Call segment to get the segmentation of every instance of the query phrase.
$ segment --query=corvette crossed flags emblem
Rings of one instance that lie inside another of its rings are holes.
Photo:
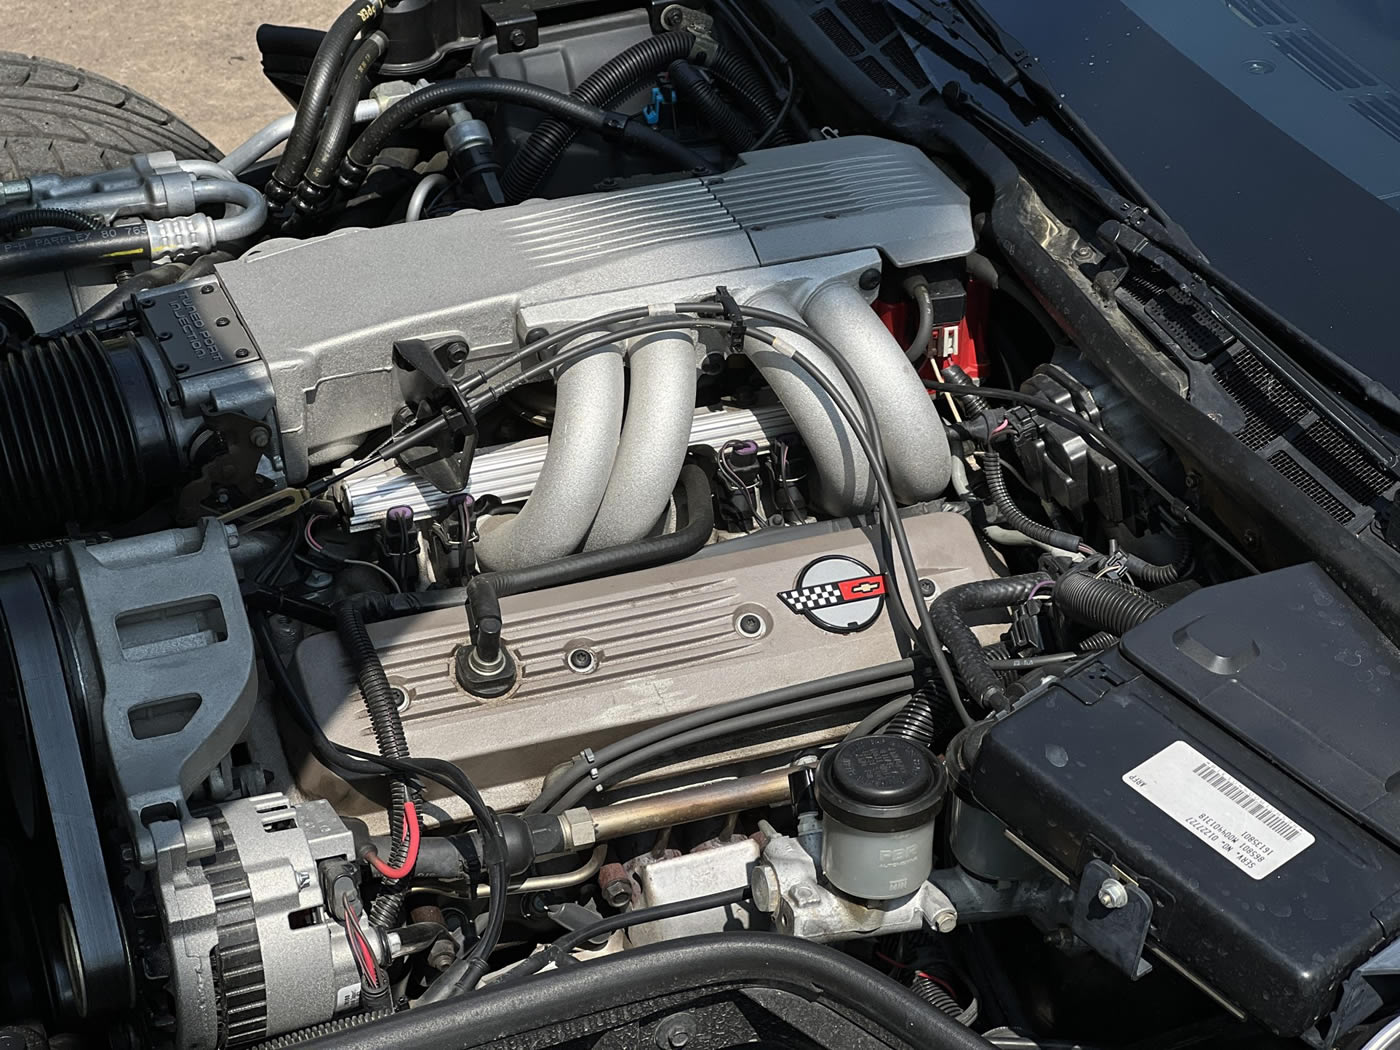
[[[792,612],[804,613],[810,609],[823,608],[885,595],[885,577],[868,575],[859,578],[819,584],[781,592],[777,595]]]
[[[790,611],[803,616],[814,625],[829,632],[843,634],[862,630],[876,621],[883,610],[887,579],[855,559],[844,555],[826,555],[810,563],[800,572],[793,588],[778,592],[778,598]]]

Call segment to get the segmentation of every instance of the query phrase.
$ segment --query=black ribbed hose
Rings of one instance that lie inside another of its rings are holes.
[[[695,37],[687,31],[677,30],[647,38],[606,62],[571,91],[570,98],[593,106],[609,107],[622,101],[665,70],[673,61],[690,57],[695,44]],[[502,186],[508,202],[516,203],[532,195],[553,167],[577,133],[577,126],[565,120],[550,118],[541,122],[517,151],[502,175]]]
[[[706,64],[715,79],[724,87],[751,122],[763,133],[779,119],[781,108],[758,72],[748,61],[738,54],[723,48],[715,48]],[[771,145],[790,144],[793,140],[784,127],[778,126],[769,139]]]
[[[967,622],[966,614],[976,611],[1007,608],[1025,602],[1036,588],[1051,579],[1046,573],[1037,573],[969,583],[949,589],[933,601],[930,612],[939,637],[949,652],[971,696],[989,710],[1004,710],[1010,706],[1000,676],[989,665],[989,658]]]
[[[296,204],[298,210],[309,214],[319,209],[330,194],[339,166],[345,155],[354,126],[354,109],[370,88],[370,71],[383,55],[388,45],[388,38],[382,31],[375,31],[365,38],[351,55],[327,110],[324,124],[315,153],[306,169],[303,182],[298,190]]]
[[[1121,636],[1150,618],[1165,607],[1160,602],[1148,595],[1118,581],[1107,578],[1097,578],[1081,572],[1067,574],[1056,583],[1053,593],[1054,607],[1071,621]]]
[[[6,238],[23,230],[37,227],[66,229],[72,231],[92,231],[104,228],[104,224],[100,219],[71,210],[58,208],[33,208],[0,216],[0,238]]]
[[[319,138],[324,116],[347,56],[361,30],[377,25],[384,7],[384,0],[355,0],[337,18],[320,42],[308,73],[297,109],[293,127],[278,163],[264,190],[269,201],[276,205],[284,204],[292,198],[303,176]]]
[[[731,152],[740,153],[751,147],[756,138],[755,133],[735,109],[721,97],[712,84],[689,61],[677,60],[667,68],[668,76],[679,97],[693,107],[705,126],[711,129]]]
[[[967,388],[968,393],[959,393],[954,395],[965,415],[969,417],[981,416],[990,410],[990,404],[976,392],[978,388],[971,378],[959,365],[950,363],[943,366],[941,372],[944,382],[955,384]]]
[[[452,104],[485,101],[516,104],[537,109],[618,142],[627,148],[649,152],[681,170],[709,171],[709,164],[693,150],[622,114],[613,113],[544,87],[508,79],[476,77],[441,82],[419,89],[391,106],[364,130],[349,151],[339,173],[339,186],[348,193],[358,192],[375,157],[395,133],[423,115]]]
[[[379,753],[386,758],[406,760],[410,755],[398,707],[398,698],[389,680],[367,627],[366,606],[385,605],[378,595],[354,595],[337,603],[334,608],[337,633],[352,665],[360,692],[368,713]],[[404,804],[414,796],[405,778],[395,777],[390,782],[390,836],[393,844],[388,862],[393,868],[402,865],[408,856],[403,830]],[[377,896],[369,911],[370,920],[382,929],[398,925],[405,895],[402,891],[390,891]]]
[[[1012,499],[1003,471],[999,455],[994,452],[988,452],[981,461],[985,479],[993,502],[1009,527],[1035,540],[1061,550],[1076,552],[1083,544],[1082,537],[1041,524],[1024,513]]]
[[[1110,631],[1097,631],[1080,640],[1074,646],[1074,650],[1079,653],[1099,652],[1112,647],[1120,640],[1117,635]]]
[[[1178,554],[1171,564],[1155,564],[1131,554],[1126,554],[1124,564],[1134,581],[1146,587],[1154,588],[1163,587],[1178,582],[1184,575],[1190,563],[1192,552],[1191,546],[1184,533],[1177,526],[1166,530],[1178,545]]]
[[[177,453],[151,382],[133,338],[123,337],[107,346],[90,329],[19,348],[0,357],[0,488],[8,511],[0,516],[0,541],[24,541],[65,534],[69,525],[92,527],[115,524],[141,513],[175,484],[180,471]]]
[[[905,706],[891,719],[884,731],[884,735],[900,736],[914,743],[939,751],[962,727],[962,723],[945,689],[937,678],[933,678],[916,689]]]

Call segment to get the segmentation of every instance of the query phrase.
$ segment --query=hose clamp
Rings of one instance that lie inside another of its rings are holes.
[[[628,124],[631,118],[624,114],[610,111],[605,113],[602,125],[598,130],[601,136],[609,142],[618,142],[625,136]]]
[[[214,220],[202,212],[191,215],[145,221],[151,261],[173,260],[178,261],[195,258],[213,250],[217,242]]]

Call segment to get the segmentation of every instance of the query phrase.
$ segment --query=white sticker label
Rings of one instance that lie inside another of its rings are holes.
[[[336,1012],[347,1010],[359,1005],[361,993],[361,983],[356,983],[339,989],[336,995]]]
[[[1185,742],[1176,741],[1123,776],[1125,783],[1208,844],[1256,881],[1274,872],[1316,841],[1314,836],[1255,791]]]

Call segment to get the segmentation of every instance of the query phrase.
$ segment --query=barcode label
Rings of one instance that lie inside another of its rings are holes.
[[[1210,762],[1203,762],[1192,771],[1243,809],[1251,816],[1255,817],[1290,841],[1302,833],[1302,829],[1280,815],[1272,808],[1260,800],[1231,777],[1219,770]]]
[[[1259,880],[1274,872],[1313,843],[1315,837],[1258,792],[1183,741],[1176,741],[1123,776],[1122,781],[1251,877]]]

